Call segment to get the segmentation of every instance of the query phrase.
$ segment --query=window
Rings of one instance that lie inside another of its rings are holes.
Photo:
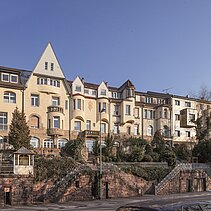
[[[35,137],[32,137],[30,141],[31,146],[34,148],[38,148],[39,146],[39,139]]]
[[[112,92],[112,98],[118,98],[118,93],[116,92]]]
[[[31,115],[33,116],[30,116],[29,121],[29,126],[32,128],[39,128],[39,117],[35,115]]]
[[[37,78],[37,84],[43,85],[47,85],[48,79],[46,78]]]
[[[52,106],[59,106],[60,104],[60,102],[59,97],[52,97]]]
[[[175,114],[175,120],[178,121],[180,120],[180,115],[179,114]]]
[[[185,107],[191,107],[191,103],[189,102],[185,102]]]
[[[10,78],[10,82],[13,83],[18,83],[18,76],[16,75],[12,75],[11,73]]]
[[[101,123],[101,131],[102,133],[106,133],[106,124],[105,123]]]
[[[60,87],[60,82],[61,81],[57,80],[50,79],[50,84],[51,86]]]
[[[186,131],[186,137],[190,137],[190,131]]]
[[[45,70],[49,69],[48,68],[48,62],[45,62]]]
[[[91,120],[87,120],[86,123],[86,130],[91,130]]]
[[[106,90],[105,89],[101,89],[101,95],[107,96],[106,95]]]
[[[144,117],[147,119],[153,119],[154,112],[151,110],[144,110]]]
[[[67,111],[68,107],[68,100],[66,100],[65,103],[65,108]]]
[[[6,92],[8,91],[4,92],[4,102],[7,103],[16,103],[16,94],[12,92]]]
[[[81,92],[81,86],[77,86],[76,84],[75,91],[80,92]]]
[[[145,100],[146,103],[153,103],[153,98],[149,97],[146,97]]]
[[[119,134],[119,125],[114,125],[113,130],[114,135],[115,134]]]
[[[165,125],[163,128],[163,133],[164,137],[169,137],[170,135],[170,131],[169,127]]]
[[[180,137],[180,131],[179,130],[175,130],[175,135],[176,137]]]
[[[138,135],[139,133],[139,125],[137,124],[135,125],[134,126],[134,135]]]
[[[1,80],[5,82],[9,82],[9,74],[3,73],[2,74]]]
[[[130,135],[131,133],[131,127],[129,125],[127,128],[127,134]]]
[[[66,139],[59,139],[58,142],[58,148],[60,149],[66,145],[67,141]]]
[[[7,130],[8,128],[8,114],[5,112],[0,112],[0,130]]]
[[[38,107],[39,107],[39,95],[31,94],[31,106]]]
[[[131,113],[130,109],[130,105],[126,105],[126,108],[125,115],[130,115]]]
[[[164,117],[166,120],[168,116],[167,115],[167,109],[164,109]]]
[[[153,128],[150,124],[147,129],[147,135],[149,136],[153,136]]]
[[[190,122],[195,121],[195,114],[189,114],[189,120]]]
[[[97,93],[96,90],[92,90],[92,95],[96,96]]]
[[[102,110],[103,108],[105,113],[106,111],[106,109],[107,107],[105,102],[103,102],[103,107]]]
[[[180,101],[179,100],[175,100],[175,105],[181,106],[180,105]]]
[[[119,115],[119,105],[114,105],[114,115]]]
[[[77,99],[77,103],[76,108],[77,109],[81,110],[81,99]]]
[[[42,147],[47,148],[53,148],[54,144],[53,146],[53,140],[51,139],[46,139],[48,140],[44,140],[44,146]]]
[[[75,121],[74,124],[74,130],[79,131],[81,131],[81,122],[79,121]]]
[[[134,113],[135,118],[139,118],[139,108],[135,108]]]
[[[51,63],[51,71],[55,70],[54,69],[54,63]]]
[[[89,94],[89,89],[84,89],[84,93],[87,94]]]
[[[53,128],[60,128],[60,117],[58,116],[54,116],[53,119]]]

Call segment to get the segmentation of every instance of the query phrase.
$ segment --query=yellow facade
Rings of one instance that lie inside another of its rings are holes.
[[[48,44],[33,71],[29,71],[0,67],[0,142],[8,133],[10,124],[12,117],[12,113],[16,107],[25,112],[27,122],[30,128],[32,138],[31,143],[40,154],[58,154],[60,148],[69,140],[75,139],[79,136],[89,141],[99,139],[100,124],[101,122],[101,131],[104,137],[109,134],[119,141],[129,137],[140,137],[151,141],[156,130],[160,130],[163,134],[166,140],[175,143],[182,143],[190,141],[195,141],[195,133],[194,125],[190,119],[197,118],[202,114],[202,110],[207,108],[210,102],[197,100],[191,98],[160,93],[148,92],[145,93],[136,91],[134,86],[129,80],[119,87],[110,87],[105,81],[98,85],[85,82],[83,78],[77,77],[72,81],[68,81],[65,77],[51,45],[52,44]]]

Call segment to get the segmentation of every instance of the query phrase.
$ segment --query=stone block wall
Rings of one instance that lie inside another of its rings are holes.
[[[193,192],[197,192],[209,190],[211,189],[211,180],[209,176],[207,175],[205,171],[201,170],[194,170],[190,171],[186,170],[187,171],[181,171],[173,178],[167,182],[163,188],[158,192],[156,193],[159,195],[165,195],[177,193]]]
[[[1,174],[0,179],[0,206],[10,205],[14,205],[29,204],[33,202],[33,177],[29,176],[25,176],[21,175],[22,176],[14,175],[7,175],[9,176],[4,175],[3,177]]]

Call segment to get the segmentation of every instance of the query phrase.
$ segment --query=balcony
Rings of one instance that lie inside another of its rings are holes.
[[[82,132],[82,136],[88,138],[95,138],[99,137],[100,134],[99,131],[90,130],[86,130]]]
[[[46,109],[48,109],[48,113],[53,112],[63,113],[63,108],[58,106],[50,106]]]
[[[64,134],[64,130],[63,130],[59,128],[49,128],[51,129],[47,129],[47,134],[50,136],[63,136]]]
[[[190,128],[195,126],[194,119],[195,121],[196,112],[195,110],[190,108],[187,108],[180,111],[180,126],[186,128]]]

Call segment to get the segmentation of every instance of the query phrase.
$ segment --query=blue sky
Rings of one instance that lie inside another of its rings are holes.
[[[132,81],[138,91],[154,91],[161,92],[165,89],[170,88],[169,92],[174,94],[185,95],[191,92],[196,93],[203,84],[211,90],[211,0],[205,0],[29,0],[0,0],[0,66],[5,66],[31,70],[33,69],[47,43],[51,42],[64,72],[67,78],[72,80],[78,75],[85,78],[85,81],[99,84],[102,80],[107,81],[109,85],[118,87],[128,79]]]

